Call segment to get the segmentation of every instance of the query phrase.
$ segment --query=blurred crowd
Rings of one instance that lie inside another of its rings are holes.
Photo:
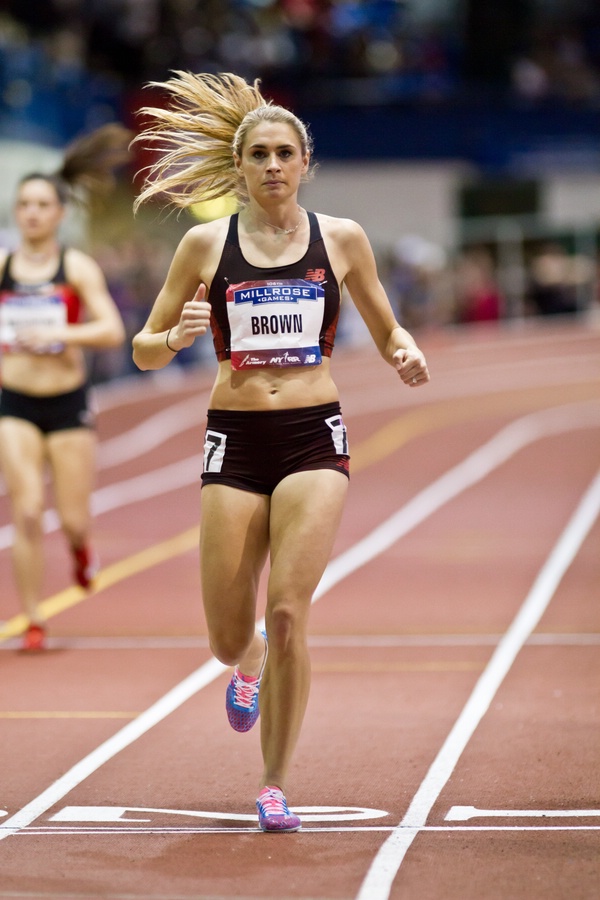
[[[52,137],[59,144],[116,113],[122,116],[138,104],[140,86],[151,80],[163,80],[170,70],[215,71],[232,70],[249,78],[260,77],[266,92],[288,105],[424,102],[462,96],[488,89],[504,91],[531,102],[562,101],[597,105],[600,101],[600,5],[594,0],[504,0],[429,0],[425,3],[414,0],[25,0],[0,0],[0,123],[10,120],[12,127],[37,136]]]
[[[596,258],[572,251],[566,244],[555,240],[537,240],[526,245],[516,292],[513,284],[515,272],[504,269],[498,258],[497,248],[476,244],[459,249],[449,259],[442,249],[416,236],[400,238],[393,251],[388,266],[388,291],[394,299],[399,320],[410,330],[441,326],[499,322],[513,318],[567,316],[585,314],[600,309],[600,253]]]

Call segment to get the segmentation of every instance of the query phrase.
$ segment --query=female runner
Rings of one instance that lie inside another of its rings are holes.
[[[80,186],[101,190],[110,185],[112,167],[124,160],[130,132],[116,124],[106,126],[72,144],[65,153],[61,170],[54,174],[33,173],[22,178],[18,186],[14,213],[21,240],[14,252],[0,251],[0,462],[12,506],[15,533],[12,552],[16,586],[27,622],[22,648],[29,651],[45,649],[46,624],[40,606],[43,570],[43,535],[44,475],[49,465],[58,516],[72,555],[74,579],[83,587],[90,587],[98,562],[89,544],[90,516],[89,504],[94,472],[95,424],[89,405],[84,350],[117,347],[125,340],[124,327],[97,263],[83,252],[61,246],[59,231],[73,187]]]
[[[265,101],[257,87],[234,75],[196,75],[180,72],[163,85],[173,99],[169,109],[144,109],[152,124],[138,137],[165,151],[152,166],[137,204],[159,195],[182,207],[235,192],[242,202],[239,214],[192,227],[182,238],[144,329],[134,337],[134,360],[141,370],[165,367],[177,352],[211,329],[219,366],[209,405],[205,440],[200,549],[202,595],[212,651],[221,662],[235,667],[226,695],[227,714],[234,730],[248,731],[260,715],[263,762],[257,802],[259,825],[265,831],[296,831],[302,823],[286,804],[285,782],[307,704],[310,678],[307,629],[311,598],[330,557],[348,486],[349,458],[346,431],[330,366],[343,284],[348,289],[380,352],[407,386],[423,385],[430,379],[425,359],[412,337],[396,322],[377,273],[373,252],[362,228],[353,221],[305,211],[298,203],[299,186],[309,173],[312,146],[305,125],[290,111]],[[268,555],[270,561],[264,635],[256,626],[257,586]]]

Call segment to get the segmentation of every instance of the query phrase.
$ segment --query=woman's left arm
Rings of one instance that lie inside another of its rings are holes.
[[[125,341],[125,331],[121,316],[110,294],[101,268],[91,257],[75,249],[69,249],[66,253],[65,264],[68,280],[78,293],[86,311],[86,321],[68,326],[63,342],[67,345],[75,345],[88,348],[106,349],[120,346]]]
[[[403,382],[411,387],[423,385],[431,379],[424,355],[409,332],[396,321],[389,300],[379,277],[373,251],[364,230],[355,222],[348,220],[340,220],[340,247],[347,266],[343,280],[382,357],[397,370]]]

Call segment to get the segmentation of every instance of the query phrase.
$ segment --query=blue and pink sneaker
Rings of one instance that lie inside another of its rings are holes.
[[[268,650],[266,632],[262,632],[265,639],[265,653],[260,673],[257,677],[243,675],[236,666],[226,692],[226,709],[229,722],[232,728],[238,732],[247,732],[253,727],[259,716],[259,689],[266,662]]]
[[[289,810],[284,794],[277,786],[266,786],[260,793],[256,803],[260,830],[267,832],[295,832],[301,828],[301,821],[299,817]]]

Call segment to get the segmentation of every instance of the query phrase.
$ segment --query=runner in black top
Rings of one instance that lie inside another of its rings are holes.
[[[396,322],[378,275],[372,250],[363,229],[351,220],[307,213],[298,203],[299,184],[310,175],[311,140],[303,123],[288,110],[265,101],[257,87],[234,75],[198,75],[179,73],[162,86],[175,98],[170,108],[144,110],[152,123],[140,138],[167,148],[153,167],[137,204],[159,195],[182,207],[234,191],[241,200],[240,215],[192,227],[179,244],[166,280],[143,330],[134,339],[134,360],[141,369],[159,369],[212,326],[219,363],[211,398],[206,439],[200,542],[202,594],[212,651],[224,664],[236,666],[225,697],[229,721],[236,730],[247,731],[260,715],[263,768],[257,805],[260,828],[269,831],[295,831],[301,819],[288,809],[284,795],[286,777],[301,727],[309,692],[310,668],[306,634],[312,595],[326,567],[342,512],[347,486],[347,438],[329,365],[342,283],[346,286],[384,359],[396,370],[401,382],[412,388],[430,380],[425,358],[410,335]],[[258,582],[268,554],[270,561],[266,606],[266,636],[255,626]],[[273,478],[269,462],[276,457],[277,469]],[[308,460],[300,451],[309,446]]]
[[[268,276],[269,281],[301,280],[308,283],[308,289],[314,285],[320,285],[323,298],[322,318],[318,341],[320,352],[329,358],[332,354],[340,307],[340,290],[330,263],[321,233],[317,216],[307,212],[310,230],[307,253],[294,264],[267,268],[252,265],[246,261],[241,250],[238,235],[238,214],[231,216],[227,237],[220,262],[212,282],[208,299],[211,306],[211,325],[216,356],[219,361],[231,358],[231,331],[227,310],[227,297],[232,285],[260,282]],[[266,331],[273,331],[267,320]],[[292,317],[290,329],[295,325]],[[284,308],[289,307],[289,303],[285,303]]]
[[[20,179],[14,213],[21,240],[12,254],[0,250],[0,381],[0,463],[11,500],[15,532],[12,548],[16,587],[26,621],[22,647],[26,650],[44,649],[46,622],[41,606],[43,566],[43,518],[46,467],[50,470],[57,513],[71,553],[74,579],[83,587],[90,587],[97,568],[96,557],[89,544],[90,522],[89,500],[94,476],[95,433],[87,400],[85,350],[117,347],[124,341],[124,327],[97,263],[81,250],[61,247],[59,233],[73,186],[88,183],[91,176],[98,187],[110,181],[112,165],[126,158],[130,132],[117,124],[105,126],[69,145],[58,173],[31,173]]]

